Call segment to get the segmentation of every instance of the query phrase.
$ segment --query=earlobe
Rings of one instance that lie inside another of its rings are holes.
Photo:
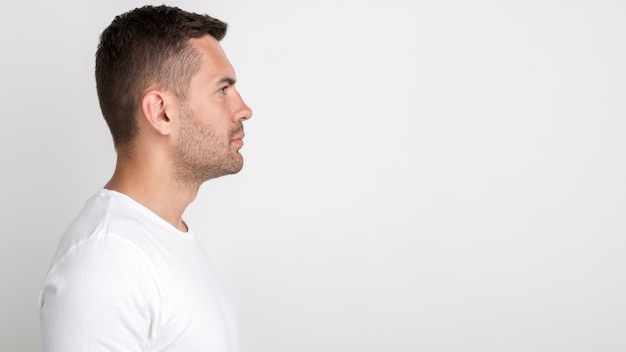
[[[168,135],[172,133],[171,121],[166,112],[166,97],[161,93],[157,91],[152,91],[144,94],[141,104],[142,115],[146,122],[158,133],[162,135]]]

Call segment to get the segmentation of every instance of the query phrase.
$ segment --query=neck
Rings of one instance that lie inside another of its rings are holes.
[[[140,160],[118,154],[117,165],[113,176],[104,188],[123,193],[152,211],[178,229],[185,232],[188,230],[182,218],[185,209],[195,198],[200,185],[185,185],[178,183],[173,175],[165,170],[172,170],[170,166],[164,164],[165,160],[157,160],[144,158]]]

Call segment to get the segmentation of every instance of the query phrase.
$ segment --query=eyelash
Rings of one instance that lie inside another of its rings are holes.
[[[219,89],[219,91],[220,93],[225,95],[226,94],[226,90],[228,87],[229,86],[225,86]]]

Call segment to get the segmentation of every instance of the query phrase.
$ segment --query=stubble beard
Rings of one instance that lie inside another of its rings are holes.
[[[207,180],[239,172],[243,166],[243,158],[237,149],[236,151],[231,143],[235,136],[243,131],[243,127],[240,122],[228,135],[221,134],[210,126],[202,124],[184,107],[181,111],[181,133],[179,141],[175,148],[174,170],[177,181],[182,185],[198,187]]]

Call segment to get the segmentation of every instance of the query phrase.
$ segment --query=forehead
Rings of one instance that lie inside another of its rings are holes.
[[[202,37],[189,39],[189,43],[201,54],[201,66],[198,73],[208,79],[217,77],[220,79],[225,76],[234,77],[234,70],[219,42],[214,38],[208,35]]]

